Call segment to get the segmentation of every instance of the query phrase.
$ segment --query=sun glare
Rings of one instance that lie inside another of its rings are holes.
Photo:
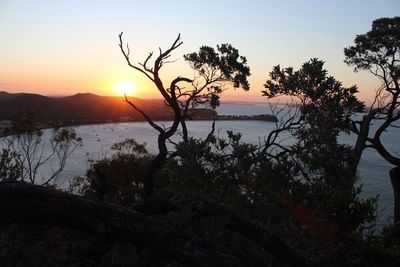
[[[133,83],[132,83],[128,81],[121,81],[117,83],[113,87],[115,94],[120,96],[125,94],[129,96],[131,96],[135,93],[136,89],[136,88]]]

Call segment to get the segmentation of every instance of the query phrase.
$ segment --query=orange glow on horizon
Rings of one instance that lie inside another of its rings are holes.
[[[126,94],[127,96],[131,96],[136,95],[137,91],[137,89],[136,85],[129,81],[119,81],[113,85],[113,95],[120,96],[122,96]]]

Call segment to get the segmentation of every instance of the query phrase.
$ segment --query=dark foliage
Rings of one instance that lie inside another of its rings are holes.
[[[291,67],[282,69],[278,66],[274,67],[265,85],[264,96],[271,98],[283,95],[292,97],[294,103],[299,111],[296,119],[288,129],[282,128],[283,132],[289,132],[295,140],[294,144],[285,147],[279,155],[287,155],[293,163],[292,175],[302,186],[302,192],[296,195],[295,200],[317,210],[325,218],[334,222],[341,232],[348,226],[347,232],[358,228],[364,221],[373,219],[372,207],[375,200],[361,201],[357,196],[361,189],[355,185],[356,177],[352,171],[352,149],[347,145],[339,144],[337,138],[340,132],[349,133],[352,128],[351,115],[363,109],[363,104],[354,96],[358,91],[355,86],[346,88],[324,69],[324,62],[317,59],[312,59],[302,65],[300,69],[296,71]]]
[[[16,180],[20,177],[22,169],[18,160],[19,155],[15,152],[8,148],[2,148],[0,152],[0,181],[3,181]]]
[[[105,200],[120,204],[125,206],[129,206],[133,204],[138,200],[143,199],[143,181],[146,174],[146,169],[153,157],[147,151],[144,144],[138,144],[134,139],[127,139],[123,141],[115,144],[111,147],[115,154],[109,158],[104,159],[92,162],[90,167],[87,172],[85,177],[76,177],[72,183],[70,189],[73,192],[84,195],[90,198]]]
[[[400,52],[400,17],[393,18],[383,18],[373,21],[371,30],[364,34],[357,35],[354,41],[355,45],[345,48],[344,52],[346,57],[345,61],[348,65],[355,66],[355,71],[360,70],[366,70],[380,80],[381,86],[376,89],[376,94],[375,99],[369,110],[361,121],[354,121],[352,130],[357,136],[357,141],[354,148],[353,158],[354,166],[354,173],[358,165],[362,152],[366,147],[370,147],[374,149],[389,163],[395,166],[389,173],[394,192],[395,207],[394,210],[394,222],[400,222],[400,157],[394,153],[392,153],[388,147],[383,144],[381,138],[383,133],[392,127],[398,127],[398,123],[400,119]],[[370,132],[370,127],[374,123],[379,126],[375,132]]]
[[[361,187],[357,185],[357,177],[354,171],[354,151],[350,146],[340,144],[337,139],[339,134],[354,131],[351,115],[363,109],[363,105],[356,97],[357,87],[346,88],[324,69],[324,62],[312,58],[299,69],[274,67],[265,85],[264,95],[270,98],[282,95],[291,96],[299,110],[280,126],[273,134],[287,134],[294,138],[294,143],[282,144],[273,137],[266,138],[265,144],[255,145],[242,142],[240,133],[227,132],[226,138],[217,137],[212,133],[205,139],[186,137],[183,142],[176,144],[175,151],[168,157],[166,141],[186,119],[187,103],[204,101],[212,106],[218,105],[218,94],[222,91],[221,82],[230,82],[236,87],[248,88],[247,77],[250,73],[244,58],[230,45],[221,45],[216,48],[201,47],[199,53],[187,54],[185,58],[205,81],[202,85],[196,84],[189,95],[179,83],[191,84],[192,80],[179,77],[172,82],[170,88],[163,88],[158,72],[172,51],[181,45],[179,36],[171,47],[157,58],[153,68],[147,66],[152,52],[140,68],[131,64],[128,51],[121,49],[130,66],[144,74],[155,83],[176,116],[171,128],[162,128],[147,117],[148,121],[160,134],[158,141],[160,153],[155,157],[147,152],[145,146],[130,138],[113,146],[114,156],[92,163],[85,177],[77,177],[70,190],[84,197],[101,201],[90,201],[66,195],[62,198],[86,204],[102,220],[112,225],[110,232],[102,229],[97,236],[80,236],[77,240],[60,229],[45,229],[43,240],[57,240],[58,248],[47,246],[34,235],[34,249],[26,249],[30,253],[39,253],[48,257],[50,265],[69,266],[78,262],[80,266],[180,266],[164,252],[171,252],[175,245],[174,241],[181,234],[200,237],[198,244],[217,244],[249,265],[262,266],[281,266],[285,264],[292,266],[371,266],[378,265],[395,266],[400,263],[398,225],[389,226],[381,235],[370,234],[366,227],[374,220],[375,198],[360,200]],[[14,265],[22,262],[21,266],[36,265],[33,261],[20,262],[18,251],[29,235],[29,229],[23,229],[22,240],[13,227],[2,229],[1,241],[11,240],[2,248],[0,256]],[[382,46],[366,45],[366,40],[379,36],[387,47],[396,43],[390,32],[398,32],[398,18],[374,21],[373,34],[355,39],[374,53],[382,50]],[[121,242],[122,236],[114,235],[128,218],[130,213],[146,220],[147,226],[131,223],[138,240]],[[359,68],[370,68],[365,59],[382,60],[388,53],[375,57],[361,53],[360,48],[348,48],[349,57],[355,57],[354,64]],[[5,172],[4,177],[13,177],[12,161],[8,152],[3,150],[2,163],[9,172]],[[398,102],[379,109],[391,122],[396,117],[390,111]],[[174,237],[166,242],[172,246],[165,247],[157,240],[163,240],[164,225]],[[150,194],[144,189],[150,171],[154,180]],[[203,264],[201,256],[180,253],[189,262],[193,258]],[[91,229],[107,227],[101,223],[97,226],[89,224],[84,225]],[[389,66],[396,76],[397,60]],[[86,256],[75,254],[78,248],[86,251]],[[54,236],[47,235],[54,232],[61,236],[61,242]],[[388,86],[390,94],[396,96],[396,90]],[[108,212],[116,214],[117,219],[106,216]],[[184,249],[191,248],[192,243],[183,243]],[[90,262],[87,256],[88,250],[92,253]],[[126,260],[117,263],[113,257]],[[152,216],[135,213],[133,209]],[[129,208],[124,208],[107,202],[112,202]],[[69,219],[68,213],[58,212]],[[395,78],[389,85],[397,85]],[[130,103],[139,113],[140,108]],[[55,250],[57,257],[50,255]],[[48,261],[37,261],[45,265]],[[7,212],[13,211],[7,206]]]

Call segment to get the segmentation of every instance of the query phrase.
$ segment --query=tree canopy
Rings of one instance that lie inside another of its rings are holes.
[[[330,135],[336,136],[339,131],[349,131],[351,128],[351,115],[363,109],[363,103],[358,100],[355,95],[358,91],[357,87],[353,86],[348,88],[342,86],[342,83],[336,80],[333,76],[329,76],[326,69],[324,69],[324,62],[318,59],[314,58],[303,64],[299,70],[295,71],[292,67],[282,68],[278,65],[273,68],[269,75],[270,79],[265,82],[263,94],[266,98],[271,98],[283,95],[294,97],[295,103],[298,104],[301,110],[301,119],[306,122],[312,124],[318,123],[325,129],[329,129],[333,131]]]
[[[352,131],[358,136],[354,149],[353,161],[355,170],[357,168],[362,152],[366,147],[370,147],[374,149],[388,162],[396,167],[390,171],[391,180],[395,194],[395,211],[394,222],[400,221],[400,178],[400,157],[394,153],[382,143],[382,134],[390,128],[400,126],[395,124],[400,120],[400,88],[399,84],[400,80],[400,17],[393,18],[383,18],[373,21],[371,30],[364,34],[357,35],[354,41],[354,45],[344,49],[344,53],[346,57],[345,61],[347,64],[355,67],[355,71],[362,70],[367,70],[381,81],[381,86],[376,89],[375,99],[366,115],[361,120],[353,122],[353,127]],[[370,132],[370,125],[375,122],[378,126],[374,132]]]

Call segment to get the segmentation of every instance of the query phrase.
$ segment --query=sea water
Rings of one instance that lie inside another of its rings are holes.
[[[126,122],[118,123],[76,126],[77,135],[83,139],[83,146],[75,151],[68,160],[64,170],[55,181],[60,188],[67,188],[72,177],[85,174],[90,165],[88,160],[98,160],[111,155],[110,149],[113,143],[122,141],[127,138],[132,138],[141,143],[145,142],[149,151],[153,153],[157,153],[157,131],[152,128],[145,122]],[[393,207],[393,190],[390,182],[389,171],[392,167],[375,150],[368,148],[363,153],[358,171],[363,190],[361,196],[365,198],[379,196],[378,203],[378,226],[392,221]],[[275,128],[275,123],[263,121],[216,121],[215,133],[221,136],[225,136],[227,131],[240,132],[242,136],[242,141],[257,144],[261,143],[266,135]],[[271,113],[270,109],[266,104],[222,104],[217,110],[220,115],[253,115]],[[400,156],[399,128],[391,128],[381,136],[383,143],[395,155]],[[212,121],[187,121],[189,135],[197,137],[206,137],[212,128]],[[38,177],[48,177],[49,173],[57,169],[57,160],[53,159],[38,173]],[[355,136],[343,134],[339,136],[339,141],[348,144],[354,144]],[[50,136],[50,130],[46,130],[43,137],[44,140]],[[170,126],[171,122],[157,122],[166,127]],[[180,138],[179,133],[171,139],[177,142]],[[378,125],[371,125],[372,132]],[[174,145],[170,144],[171,150]],[[291,140],[282,140],[287,142]]]

